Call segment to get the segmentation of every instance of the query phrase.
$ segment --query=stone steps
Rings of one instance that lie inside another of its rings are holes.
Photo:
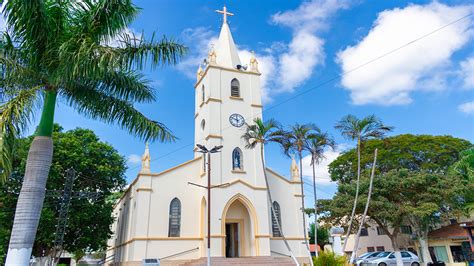
[[[211,265],[227,265],[238,266],[242,265],[246,266],[257,265],[261,265],[284,266],[293,266],[294,264],[291,258],[281,257],[243,257],[239,258],[211,258]],[[172,266],[204,266],[208,263],[206,258],[202,258],[186,262],[181,262]]]

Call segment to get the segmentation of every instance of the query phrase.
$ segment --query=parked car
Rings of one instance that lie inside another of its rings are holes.
[[[360,266],[362,262],[366,259],[369,259],[374,257],[381,253],[383,253],[379,251],[377,252],[368,252],[363,254],[355,259],[354,264],[358,266]]]
[[[382,252],[375,257],[364,259],[360,265],[363,266],[396,266],[396,262],[395,253],[393,252]],[[401,251],[401,255],[403,263],[404,266],[420,266],[419,258],[414,254],[412,252],[406,251]]]

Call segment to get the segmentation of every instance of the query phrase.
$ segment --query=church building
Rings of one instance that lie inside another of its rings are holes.
[[[224,18],[217,45],[210,49],[204,66],[200,66],[197,72],[197,80],[194,86],[195,100],[195,144],[201,144],[208,148],[223,146],[219,152],[211,154],[210,173],[211,186],[210,233],[212,258],[259,257],[272,259],[285,257],[289,255],[276,223],[271,214],[267,191],[272,191],[273,205],[285,236],[296,258],[302,262],[308,262],[308,253],[303,237],[301,196],[299,170],[294,160],[289,168],[290,178],[286,177],[269,168],[263,169],[259,147],[247,150],[241,137],[245,130],[246,123],[253,124],[253,118],[262,117],[260,77],[257,60],[254,54],[249,62],[241,62],[226,19],[226,15],[233,15],[223,10]],[[144,259],[159,259],[163,262],[168,261],[182,262],[205,259],[207,255],[208,217],[208,168],[207,156],[194,149],[194,158],[162,172],[155,173],[150,170],[150,152],[147,145],[142,160],[142,166],[136,178],[117,202],[113,213],[115,221],[112,227],[113,235],[108,241],[107,260],[108,265],[140,265]],[[265,187],[264,170],[268,174],[269,188]]]

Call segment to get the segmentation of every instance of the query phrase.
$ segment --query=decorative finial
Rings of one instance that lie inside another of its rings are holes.
[[[142,166],[140,172],[141,173],[151,173],[150,164],[151,158],[149,150],[148,141],[146,144],[145,151],[142,157]]]
[[[216,58],[217,56],[214,48],[214,44],[211,44],[211,48],[208,54],[208,58],[209,64],[215,64],[216,62]]]
[[[292,155],[292,161],[290,170],[291,172],[291,176],[293,181],[300,181],[300,178],[299,169],[297,165],[296,161],[294,157],[294,155]]]
[[[198,82],[199,81],[203,74],[202,64],[200,64],[196,74],[197,78]]]
[[[258,67],[258,62],[256,58],[255,53],[254,51],[251,51],[252,55],[250,59],[250,71],[257,72],[259,72]]]
[[[231,16],[235,15],[233,13],[227,12],[227,9],[225,5],[223,8],[223,10],[215,10],[215,12],[222,14],[223,14],[223,24],[226,24],[227,22],[227,15]]]

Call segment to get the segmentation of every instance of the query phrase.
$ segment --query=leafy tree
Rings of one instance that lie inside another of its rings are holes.
[[[380,150],[377,159],[376,176],[373,183],[375,188],[367,215],[380,226],[385,229],[387,234],[394,244],[394,248],[398,248],[395,241],[398,235],[400,226],[404,223],[409,222],[409,218],[422,210],[428,213],[429,221],[434,222],[432,218],[440,214],[443,206],[450,206],[448,215],[452,215],[454,210],[459,208],[462,201],[451,202],[447,200],[451,198],[459,199],[460,191],[466,191],[467,181],[446,173],[449,167],[458,160],[460,152],[472,146],[468,141],[447,136],[410,135],[406,134],[387,138],[383,140],[370,140],[365,142],[361,158],[362,172],[366,173],[361,178],[361,190],[366,191],[371,181],[366,177],[372,164],[368,161],[372,159],[371,154],[376,147]],[[327,211],[325,219],[344,225],[347,211],[350,207],[347,202],[357,193],[350,182],[356,177],[353,173],[354,165],[357,159],[354,148],[340,156],[328,166],[332,179],[339,181],[338,192],[332,201],[325,201],[323,209]],[[451,187],[462,189],[456,193],[445,187],[445,180],[452,180]],[[426,202],[416,197],[428,192],[441,198],[432,198],[428,195],[424,195]],[[362,205],[357,204],[357,212],[362,213]],[[423,181],[423,185],[415,188],[414,186]],[[414,228],[424,227],[413,223]],[[422,205],[422,209],[412,209]],[[408,190],[416,191],[408,194]]]
[[[326,132],[322,132],[321,130],[317,129],[314,137],[310,139],[307,143],[306,149],[310,152],[311,156],[311,160],[313,179],[313,191],[314,199],[315,221],[315,226],[318,227],[317,202],[316,179],[316,173],[315,168],[317,163],[318,164],[325,158],[324,153],[327,148],[334,149],[335,145],[334,139]],[[317,258],[318,252],[316,249],[315,254]],[[314,235],[317,240],[318,234]]]
[[[357,141],[356,151],[357,149],[357,167],[356,194],[355,194],[353,206],[350,218],[349,225],[345,238],[347,239],[351,231],[358,199],[359,195],[359,186],[361,170],[361,151],[363,142],[370,139],[380,139],[388,132],[392,130],[393,128],[383,124],[381,120],[374,115],[368,116],[361,119],[358,118],[353,115],[345,115],[334,127],[339,130],[344,137],[353,141]],[[344,251],[348,241],[345,241],[343,249]]]
[[[274,120],[263,121],[259,118],[255,118],[252,125],[247,124],[245,128],[245,133],[241,137],[244,142],[247,149],[254,149],[258,144],[260,147],[260,151],[263,173],[267,189],[267,193],[272,215],[272,221],[276,222],[279,232],[284,241],[285,245],[290,253],[294,261],[298,264],[296,259],[286,238],[285,237],[281,227],[280,222],[273,207],[273,202],[271,192],[269,186],[264,157],[264,146],[271,142],[281,142],[281,138],[284,136],[284,132],[280,128],[279,124]]]
[[[451,168],[449,173],[462,176],[466,180],[468,185],[467,190],[465,193],[466,207],[466,211],[468,214],[468,216],[474,212],[474,148],[472,148],[462,152],[460,156],[461,157]]]
[[[383,140],[373,139],[365,142],[361,151],[361,170],[370,169],[375,148],[379,148],[377,167],[377,172],[387,172],[391,170],[403,168],[412,171],[445,172],[456,162],[460,159],[461,152],[472,147],[472,145],[469,141],[449,136],[415,135],[409,134],[404,134],[385,138]],[[358,177],[354,174],[357,170],[357,149],[352,149],[345,152],[341,155],[329,165],[329,171],[332,180],[341,183],[349,183]]]
[[[322,250],[324,246],[325,245],[329,243],[329,231],[327,228],[318,226],[317,229],[316,243],[320,246]],[[309,234],[310,240],[310,244],[314,244],[315,242],[315,235],[314,235],[316,227],[314,223],[311,223],[310,226]]]
[[[2,70],[0,100],[5,103],[0,104],[0,173],[4,179],[10,175],[15,140],[28,125],[31,118],[39,108],[42,111],[34,139],[31,145],[25,172],[25,176],[17,205],[7,263],[27,264],[36,233],[44,198],[44,190],[51,164],[53,151],[52,135],[56,102],[58,97],[85,116],[109,123],[115,123],[132,134],[142,139],[166,141],[175,139],[172,133],[161,123],[149,119],[134,108],[134,103],[151,102],[155,100],[154,90],[140,72],[148,64],[155,66],[165,64],[174,64],[185,51],[185,47],[171,40],[166,39],[146,41],[142,38],[125,34],[127,27],[137,15],[139,10],[130,0],[93,0],[73,1],[41,0],[22,1],[18,0],[8,0],[2,13],[6,16],[7,30],[0,41],[0,65]],[[106,44],[112,40],[118,40],[121,47],[112,47]]]
[[[111,214],[113,210],[113,202],[108,200],[124,188],[126,182],[124,175],[126,169],[125,160],[115,149],[108,144],[100,141],[98,137],[90,130],[80,128],[64,132],[59,126],[55,126],[53,134],[54,146],[53,161],[47,184],[47,197],[43,206],[39,227],[38,234],[34,243],[33,255],[37,257],[51,255],[55,234],[55,227],[57,222],[60,193],[53,194],[52,190],[63,190],[64,174],[67,169],[73,168],[79,173],[73,184],[73,191],[98,192],[98,197],[93,199],[77,198],[72,198],[68,216],[67,232],[64,238],[64,248],[69,252],[79,257],[87,252],[101,251],[107,248],[107,240],[112,234],[110,229],[113,219]],[[34,136],[17,140],[17,146],[13,161],[13,171],[11,176],[0,190],[0,201],[4,203],[0,210],[0,262],[4,261],[7,249],[7,245],[11,231],[13,212],[21,186],[29,147],[34,138]]]

